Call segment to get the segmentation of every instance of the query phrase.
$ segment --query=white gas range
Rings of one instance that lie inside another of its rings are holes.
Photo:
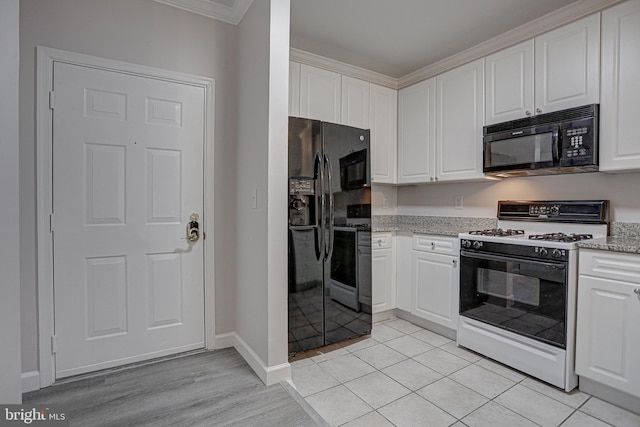
[[[457,338],[458,344],[568,391],[578,386],[574,369],[576,296],[577,292],[577,241],[606,236],[608,231],[608,201],[499,201],[498,206],[498,229],[480,230],[461,234],[460,273],[460,313]]]

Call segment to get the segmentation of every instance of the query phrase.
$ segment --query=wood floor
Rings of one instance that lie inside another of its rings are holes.
[[[82,379],[66,382],[23,395],[23,405],[54,405],[64,411],[72,426],[155,426],[272,426],[311,427],[317,425],[280,383],[266,388],[235,349],[224,349],[213,352],[205,352],[97,375]]]

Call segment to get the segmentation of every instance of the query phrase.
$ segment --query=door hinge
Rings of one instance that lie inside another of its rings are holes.
[[[50,91],[49,94],[49,107],[50,109],[54,109],[55,103],[55,95],[53,91]]]
[[[52,212],[50,215],[50,233],[53,233],[55,228],[54,215]]]
[[[57,352],[57,339],[56,335],[52,335],[51,338],[51,352],[52,354],[56,354]]]

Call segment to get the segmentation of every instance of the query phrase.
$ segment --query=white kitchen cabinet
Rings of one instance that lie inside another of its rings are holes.
[[[436,157],[435,179],[439,181],[470,180],[480,179],[484,178],[483,165],[482,129],[484,124],[484,59],[480,59],[442,74],[436,77],[437,92],[436,129],[436,145],[435,149]]]
[[[588,104],[598,103],[600,98],[600,14],[597,13],[544,34],[535,38],[535,102],[536,114],[561,110]]]
[[[301,64],[300,71],[300,117],[325,121],[333,123],[340,123],[341,117],[341,106],[342,76],[337,73],[303,64]]]
[[[289,67],[289,116],[298,117],[300,116],[300,74],[301,64],[291,61],[290,60]]]
[[[397,183],[397,123],[398,117],[397,110],[398,96],[396,90],[374,84],[370,84],[370,114],[369,112],[371,135],[371,145],[372,183],[380,183],[393,184]]]
[[[434,236],[414,235],[413,240],[412,267],[411,271],[412,279],[412,297],[411,314],[421,318],[455,330],[457,329],[459,305],[459,271],[458,267],[459,255],[459,239]]]
[[[379,232],[372,235],[371,267],[372,283],[372,306],[374,314],[396,308],[396,275],[395,248],[393,243],[394,237],[392,232]]]
[[[636,363],[640,360],[640,342],[638,330],[640,323],[640,255],[580,249],[579,257],[578,305],[576,335],[576,373],[580,376],[640,398],[640,371]]]
[[[370,112],[370,85],[368,82],[347,76],[342,76],[341,103],[341,124],[364,129],[370,129],[370,124],[369,116]]]
[[[534,40],[532,39],[485,57],[486,86],[485,95],[485,124],[493,124],[522,118],[533,115],[534,109]]]
[[[592,15],[486,57],[486,124],[492,124],[599,102],[599,83],[600,14]]]
[[[435,177],[436,97],[436,80],[432,78],[402,89],[398,92],[398,183],[417,183],[433,181]]]
[[[395,243],[397,256],[396,259],[396,296],[397,308],[410,313],[412,309],[412,266],[413,234],[406,232],[398,232],[395,237]]]
[[[635,0],[622,3],[602,12],[602,56],[600,130],[600,171],[609,172],[627,172],[640,170],[640,139],[637,132],[638,102],[640,98],[640,17],[640,1]]]

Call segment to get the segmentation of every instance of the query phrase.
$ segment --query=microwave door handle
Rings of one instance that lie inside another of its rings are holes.
[[[316,205],[317,209],[315,214],[317,218],[314,236],[315,250],[316,258],[318,263],[322,262],[324,258],[325,246],[324,217],[325,206],[324,187],[324,170],[320,153],[316,152],[314,160],[314,175],[318,184],[315,191]]]
[[[334,245],[334,200],[332,180],[331,163],[327,155],[324,155],[324,162],[326,169],[329,199],[327,207],[329,214],[329,218],[328,222],[329,230],[328,243],[327,248],[325,252],[325,260],[331,259],[333,253]]]
[[[553,160],[554,164],[559,164],[560,160],[560,156],[559,149],[560,151],[559,142],[559,136],[560,132],[558,127],[554,127],[552,134],[552,152]]]

